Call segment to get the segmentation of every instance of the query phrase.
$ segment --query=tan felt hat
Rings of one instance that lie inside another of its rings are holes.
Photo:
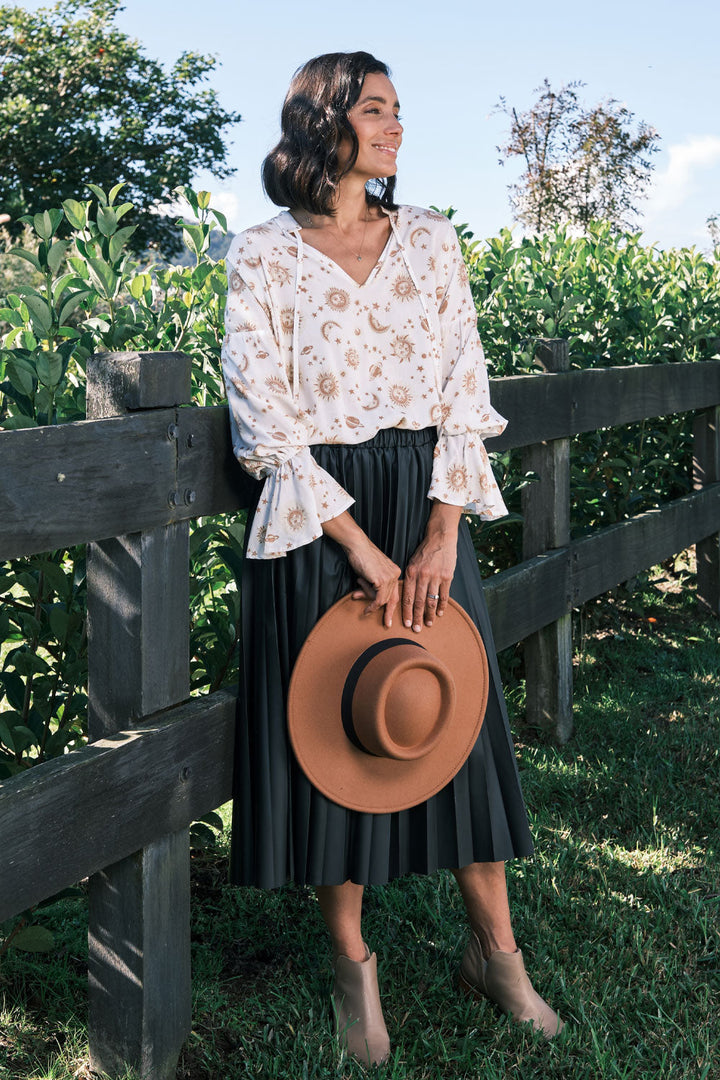
[[[450,599],[444,615],[418,634],[395,624],[387,629],[382,624],[382,612],[364,616],[364,603],[345,596],[318,621],[303,645],[292,674],[288,698],[289,735],[298,762],[311,783],[329,799],[345,807],[362,812],[385,813],[406,809],[425,801],[447,784],[461,768],[475,743],[484,718],[488,694],[488,664],[484,646],[476,626],[460,605]]]

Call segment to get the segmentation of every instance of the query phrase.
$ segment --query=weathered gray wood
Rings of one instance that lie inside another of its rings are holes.
[[[572,733],[572,637],[571,614],[567,610],[558,618],[529,636],[524,643],[527,722],[560,743],[566,742]],[[536,473],[538,479],[522,490],[523,532],[523,554],[525,559],[553,550],[566,548],[570,541],[570,439],[563,438],[528,446],[523,453],[523,471]],[[548,372],[565,372],[569,370],[568,342],[561,339],[543,341],[537,357]]]
[[[565,615],[570,609],[570,559],[568,550],[557,550],[525,561],[484,581],[484,592],[490,615],[496,649],[502,650],[524,639],[541,628]]]
[[[0,877],[0,923],[54,893],[130,855],[163,833],[175,833],[231,797],[236,693],[234,687],[178,705],[139,725],[50,761],[0,783],[0,850],[3,856]],[[27,842],[27,821],[32,821],[33,844]]]
[[[159,408],[183,404],[191,401],[191,358],[185,354],[173,352],[106,352],[95,354],[88,359],[86,374],[87,381],[86,414],[89,419],[123,414],[127,411]]]
[[[233,455],[226,407],[149,411],[121,417],[0,433],[0,558],[8,559],[152,528],[202,515],[230,513],[249,505],[258,484],[243,472]]]
[[[241,471],[232,454],[226,408],[165,410],[108,419],[0,433],[0,558],[6,559],[149,528],[202,515],[232,512],[249,503],[254,483]],[[577,431],[640,419],[644,402],[654,403],[659,412],[715,406],[720,398],[720,361],[514,377],[491,381],[493,402],[510,421],[505,434],[486,443],[493,450],[563,438]]]
[[[693,486],[697,491],[720,480],[720,405],[701,412],[695,418],[693,428]],[[697,598],[716,615],[720,615],[720,537],[717,533],[696,542],[697,575]]]
[[[489,450],[496,451],[569,436],[586,431],[636,422],[646,418],[708,407],[720,400],[720,361],[713,360],[693,363],[656,364],[519,376],[490,380],[492,403],[508,420],[508,426],[503,434],[486,442]]]
[[[263,482],[254,480],[240,466],[233,453],[227,408],[212,407],[179,410],[179,423],[178,444],[179,462],[177,483],[179,504],[178,515],[186,513],[199,516],[236,512],[251,504]]]
[[[183,522],[165,527],[122,536],[88,546],[87,559],[88,589],[88,635],[90,671],[88,725],[90,739],[102,738],[139,719],[189,695],[188,667],[189,645],[189,549],[187,524]]]
[[[572,605],[577,606],[627,580],[643,569],[647,569],[696,542],[700,537],[707,537],[720,531],[720,483],[666,504],[660,509],[652,510],[573,542],[570,548],[572,563]]]
[[[190,920],[190,864],[186,829],[178,833],[164,835],[143,850],[141,859],[132,857],[91,877],[89,903],[92,917],[89,935],[89,999],[91,1008],[90,1055],[93,1068],[114,1075],[124,1074],[126,1061],[132,1063],[142,1080],[175,1080],[179,1052],[178,1033],[190,1031],[190,944],[178,937],[175,929]],[[143,1030],[138,1033],[137,1018],[143,1017]],[[112,1014],[112,1024],[98,1022]],[[138,940],[138,927],[142,927],[142,939]]]
[[[189,840],[187,831],[170,835],[157,834],[145,848],[91,877],[89,897],[89,1040],[91,1069],[112,1075],[132,1065],[145,1080],[170,1080],[190,1025],[191,993],[189,973],[190,930],[188,905],[174,900],[188,886]],[[88,603],[89,733],[92,740],[120,730],[127,719],[174,705],[189,695],[189,552],[187,523],[176,523],[163,528],[128,534],[88,546]],[[88,371],[88,395],[95,417],[131,404],[148,408],[167,404],[167,380],[174,398],[182,396],[177,377],[189,375],[188,357],[155,353],[149,358],[106,353],[93,359]],[[177,427],[168,432],[177,458]],[[127,968],[125,953],[137,958],[135,969]],[[189,401],[189,377],[185,389]]]
[[[175,488],[177,450],[175,438],[167,434],[176,421],[177,410],[166,410],[114,419],[0,432],[0,558],[7,559],[164,524],[174,519],[167,497]]]

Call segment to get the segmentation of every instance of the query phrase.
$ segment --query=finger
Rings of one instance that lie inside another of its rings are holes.
[[[352,592],[352,599],[367,600],[374,600],[376,597],[377,591],[368,580],[360,576],[357,577],[358,588]]]
[[[445,612],[449,598],[449,588],[442,586],[438,589],[439,595],[436,609],[436,613],[440,618]]]
[[[439,587],[430,588],[426,594],[425,611],[425,625],[430,626],[433,624],[433,620],[439,606],[440,596]]]
[[[416,588],[413,605],[412,629],[416,632],[420,632],[422,628],[426,604],[427,586],[420,585]]]
[[[384,624],[388,629],[392,626],[393,616],[398,603],[399,595],[399,591],[397,583],[394,583],[391,589],[389,597],[385,605]]]
[[[413,608],[415,596],[415,584],[410,578],[406,577],[403,583],[402,600],[402,616],[403,624],[406,628],[410,628],[412,624]]]

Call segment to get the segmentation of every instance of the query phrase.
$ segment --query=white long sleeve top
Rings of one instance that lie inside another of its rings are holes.
[[[389,426],[419,429],[434,425],[439,432],[428,496],[492,520],[507,514],[482,439],[500,433],[507,423],[490,405],[487,372],[466,271],[454,228],[445,216],[420,208],[403,206],[388,214],[392,230],[386,247],[366,282],[360,286],[331,259],[302,240],[302,229],[288,211],[235,237],[226,257],[229,285],[222,356],[235,455],[248,473],[265,481],[249,537],[248,558],[274,558],[320,537],[323,523],[349,508],[354,500],[312,457],[309,447],[320,443],[360,444]]]

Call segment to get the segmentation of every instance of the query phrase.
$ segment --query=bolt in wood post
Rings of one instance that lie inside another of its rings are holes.
[[[130,1065],[143,1080],[173,1080],[182,1043],[189,1034],[191,1015],[189,887],[189,841],[186,829],[159,838],[146,848],[91,877],[89,911],[89,1034],[91,1069],[112,1076],[123,1075]],[[148,714],[183,701],[189,694],[189,567],[188,526],[185,521],[88,545],[89,733],[91,741],[128,728]],[[177,463],[176,405],[190,401],[190,359],[178,353],[106,353],[91,358],[88,365],[88,419],[117,416],[134,409],[166,408],[168,412],[167,451],[169,467]]]
[[[693,426],[693,488],[698,489],[720,481],[720,405],[697,413]],[[697,598],[716,615],[720,615],[720,534],[716,533],[696,542],[697,572]]]
[[[560,743],[566,742],[572,732],[572,630],[568,588],[568,612],[524,640],[526,684],[526,715],[528,723],[543,730],[547,736]],[[570,439],[564,438],[529,446],[523,452],[523,472],[533,471],[540,479],[522,490],[523,531],[523,557],[527,559],[555,549],[567,547],[570,541]],[[546,339],[538,348],[538,357],[548,373],[569,371],[568,343],[563,339]]]

